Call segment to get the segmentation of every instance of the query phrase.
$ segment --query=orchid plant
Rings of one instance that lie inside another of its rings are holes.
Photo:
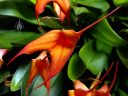
[[[124,0],[120,1],[116,0],[112,0],[111,2],[107,0],[69,0],[27,0],[29,1],[21,0],[22,1],[14,0],[10,1],[8,0],[0,1],[0,19],[5,21],[0,28],[0,53],[1,57],[0,66],[0,85],[2,89],[0,91],[0,95],[6,95],[13,96],[10,94],[18,94],[18,96],[118,96],[116,95],[126,96],[128,95],[127,90],[128,84],[126,75],[128,66],[128,58],[127,54],[128,50],[127,35],[128,24],[127,11],[128,0]],[[14,27],[10,26],[18,20],[20,19],[24,24],[24,28],[20,33]],[[74,88],[72,87],[74,82]],[[124,74],[123,76],[120,74]]]

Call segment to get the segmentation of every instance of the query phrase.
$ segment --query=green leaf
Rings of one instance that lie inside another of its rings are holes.
[[[90,10],[84,7],[73,7],[74,12],[77,16],[78,15],[85,13],[89,14],[93,14]]]
[[[23,65],[19,66],[19,67],[14,74],[14,75],[11,82],[11,91],[16,91],[20,89],[23,77],[25,74],[27,70],[28,65],[27,67],[27,65]]]
[[[43,82],[43,80],[41,76],[37,76],[35,80],[35,81],[30,85],[34,87],[32,88],[33,90],[30,92],[31,96],[38,96],[39,92],[42,96],[47,96],[47,91],[45,87],[46,86],[41,86],[40,88],[36,89],[33,88],[35,88]]]
[[[30,9],[29,5],[26,5],[29,3],[23,2],[25,3],[20,3],[5,1],[1,2],[0,3],[0,15],[4,16],[8,16],[20,18],[28,22],[33,24],[37,24],[36,17],[35,19],[35,14],[33,9]]]
[[[106,43],[110,45],[111,46],[115,47],[119,47],[123,46],[127,44],[127,41],[126,41],[119,36],[111,27],[108,22],[107,19],[105,19],[103,20],[94,27],[91,31],[93,36],[98,39],[101,40]]]
[[[51,81],[51,85],[50,96],[56,96],[54,95],[59,96],[63,96],[62,93],[63,95],[63,91],[62,91],[64,84],[63,85],[64,81],[64,75],[61,73],[58,74],[58,75],[54,77]]]
[[[119,57],[121,61],[126,67],[127,69],[128,67],[128,45],[126,46],[125,46],[117,48],[117,50],[116,50]]]
[[[128,5],[128,0],[113,0],[113,1],[116,6],[123,5]]]
[[[54,17],[44,17],[40,20],[42,21],[42,25],[46,26],[50,28],[57,29],[63,29],[64,28],[61,23],[60,20]]]
[[[29,0],[34,4],[36,4],[36,0]]]
[[[86,68],[85,66],[79,57],[80,56],[76,53],[74,53],[69,62],[68,67],[68,77],[73,81],[77,79],[85,72]]]
[[[25,74],[22,79],[21,88],[21,96],[26,96],[26,92],[27,82],[29,77],[30,67],[31,67],[29,63],[28,66],[27,66]],[[28,92],[28,96],[31,96],[29,94]]]
[[[50,96],[62,96],[61,93],[62,95],[62,91],[63,79],[63,75],[61,74],[59,74],[52,79],[51,80],[51,85],[50,92]],[[31,96],[38,96],[39,94],[39,93],[43,96],[47,96],[47,92],[45,86],[41,86],[40,88],[33,90],[32,91]],[[33,86],[34,89],[36,87],[44,81],[42,79],[39,75],[35,81],[32,86]]]
[[[96,40],[95,43],[96,48],[95,46],[96,49],[94,49],[98,52],[101,52],[107,55],[110,55],[112,51],[112,47],[109,45],[108,45],[105,43],[99,40]]]
[[[71,2],[75,4],[79,4],[90,7],[99,9],[103,11],[104,11],[108,10],[109,6],[109,4],[104,0],[71,0]]]
[[[40,34],[39,34],[32,32],[22,32],[20,33],[16,31],[9,31],[5,30],[7,31],[0,31],[0,47],[3,48],[12,48],[14,44],[18,44],[23,46],[24,45],[32,40],[37,39],[35,38],[39,37]]]
[[[83,46],[80,50],[79,55],[81,59],[87,68],[88,69],[95,75],[96,75],[101,71],[102,71],[105,65],[107,65],[108,59],[107,55],[105,54],[109,52],[106,51],[106,49],[103,49],[108,45],[106,45],[102,43],[104,42],[100,43],[104,45],[102,46],[101,46],[99,41],[99,45],[102,47],[98,48],[98,50],[97,52],[96,43],[95,41],[89,41],[88,43]],[[111,49],[110,52],[108,53],[111,53]]]
[[[6,78],[10,76],[10,74],[9,70],[8,70],[4,68],[2,69],[0,69],[0,83],[2,83]]]

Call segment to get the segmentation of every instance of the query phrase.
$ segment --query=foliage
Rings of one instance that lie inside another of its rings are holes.
[[[70,0],[70,25],[66,19],[62,22],[61,22],[53,8],[52,4],[50,3],[47,5],[44,11],[39,18],[40,25],[42,26],[42,31],[39,27],[36,19],[35,12],[35,8],[36,0],[1,0],[0,3],[0,49],[4,48],[10,50],[7,54],[3,56],[4,63],[0,69],[0,96],[4,96],[6,95],[10,96],[14,96],[14,94],[18,94],[18,96],[26,96],[26,90],[27,82],[29,75],[31,64],[32,64],[31,59],[35,58],[39,54],[38,52],[31,55],[23,55],[18,58],[11,65],[7,66],[8,61],[21,49],[30,42],[41,36],[43,34],[51,30],[60,29],[71,29],[77,31],[91,24],[118,6],[122,6],[118,11],[91,28],[83,34],[80,39],[76,45],[71,57],[70,57],[68,61],[61,72],[51,80],[50,96],[66,96],[70,88],[72,88],[72,82],[78,79],[89,84],[90,84],[90,78],[96,78],[101,72],[101,76],[103,75],[113,61],[119,60],[119,65],[117,77],[115,84],[111,92],[112,96],[128,96],[128,79],[127,75],[128,71],[128,11],[127,13],[128,7],[128,0],[111,0],[113,1],[105,0]],[[44,85],[39,88],[34,89],[44,81],[42,79],[38,74],[34,79],[31,85],[28,90],[28,96],[47,96],[47,91]],[[112,82],[113,74],[113,68],[104,81]],[[22,21],[21,27],[22,25],[22,29],[21,31],[17,29],[17,22]]]

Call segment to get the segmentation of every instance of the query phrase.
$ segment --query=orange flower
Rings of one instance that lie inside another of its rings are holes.
[[[23,54],[31,54],[38,51],[42,51],[42,52],[37,58],[32,60],[31,71],[30,72],[30,76],[28,81],[28,85],[31,84],[32,81],[36,74],[37,76],[38,72],[42,77],[44,80],[43,85],[44,83],[47,88],[49,92],[50,85],[50,81],[49,80],[62,70],[62,69],[68,60],[72,53],[74,49],[76,44],[80,37],[83,32],[87,32],[85,31],[92,27],[105,18],[110,15],[118,9],[120,8],[118,7],[110,13],[98,20],[92,24],[83,29],[78,32],[76,32],[73,30],[53,30],[46,33],[40,37],[26,45],[16,56],[12,58],[8,64],[9,64],[15,59],[19,56]],[[41,83],[40,87],[42,85]]]
[[[49,72],[49,68],[50,62],[49,62],[47,54],[48,54],[47,51],[43,51],[37,58],[32,60],[32,63],[29,77],[28,83],[27,87],[28,86],[32,83],[32,81],[38,73],[39,75],[45,80],[43,81],[48,80],[45,84],[45,85],[47,89],[49,94],[50,86],[50,80],[47,79],[49,79],[48,76],[50,75]]]
[[[4,62],[2,58],[7,52],[9,50],[5,49],[0,49],[0,68],[1,68]]]
[[[109,92],[108,94],[108,91],[109,89],[107,84],[104,84],[100,89],[96,90],[95,89],[91,91],[89,91],[91,90],[87,88],[83,83],[78,80],[77,80],[74,82],[75,90],[69,90],[68,92],[68,96],[111,96]]]
[[[69,0],[62,0],[63,4],[65,5],[65,9],[67,9],[66,14],[65,11],[64,13],[62,9],[61,11],[61,9],[57,3],[55,2],[53,2],[54,9],[61,21],[62,23],[64,20],[66,16],[69,24],[70,12],[70,4]]]
[[[93,82],[90,89],[87,88],[83,83],[78,80],[77,79],[74,83],[75,90],[69,90],[68,92],[68,96],[111,96],[110,91],[112,88],[115,82],[118,68],[118,63],[117,61],[115,73],[114,76],[114,78],[109,88],[108,89],[108,85],[106,84],[104,84],[101,88],[97,90],[95,89],[99,84],[102,80],[103,81],[103,80],[110,71],[112,67],[113,63],[106,73],[101,79],[101,80],[98,80],[98,82],[96,81]]]
[[[70,4],[69,0],[37,0],[36,3],[35,9],[37,21],[38,21],[38,19],[39,15],[43,12],[45,8],[48,3],[53,1],[53,4],[55,11],[62,22],[63,22],[64,18],[66,17],[69,23],[70,13]],[[38,23],[39,25],[39,22]]]
[[[44,52],[40,54],[40,56],[33,60],[32,61],[31,70],[33,71],[30,71],[30,75],[29,79],[28,84],[31,84],[32,81],[36,74],[37,76],[38,72],[46,82],[47,81],[47,83],[45,84],[48,90],[49,90],[50,85],[47,80],[49,80],[51,78],[61,71],[61,70],[64,66],[71,55],[74,49],[76,44],[80,37],[80,34],[76,32],[73,30],[53,30],[49,32],[48,32],[37,39],[31,42],[24,47],[9,63],[13,61],[14,59],[22,54],[31,54],[38,51],[42,51]],[[48,52],[49,56],[47,56],[46,51]]]

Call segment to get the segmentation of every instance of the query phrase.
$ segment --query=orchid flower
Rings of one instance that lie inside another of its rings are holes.
[[[118,63],[117,61],[115,73],[114,76],[114,78],[109,88],[108,85],[109,84],[104,84],[100,89],[96,90],[96,88],[99,84],[102,80],[103,82],[103,80],[110,71],[112,67],[113,64],[112,64],[104,76],[99,80],[98,81],[96,77],[96,81],[93,82],[90,88],[90,89],[86,87],[83,83],[78,80],[77,79],[74,83],[75,90],[69,90],[68,92],[68,96],[111,96],[110,92],[115,82],[118,68]]]
[[[63,22],[66,16],[67,19],[69,24],[70,12],[70,1],[68,0],[37,0],[36,3],[35,9],[37,21],[38,21],[38,18],[41,13],[43,13],[44,10],[46,6],[49,2],[53,2],[53,4],[55,11],[62,22]],[[39,25],[39,22],[38,23]]]
[[[70,10],[70,4],[69,0],[62,0],[62,1],[65,6],[67,10],[67,11],[68,12],[64,13],[56,2],[53,2],[54,9],[61,21],[62,22],[63,22],[66,16],[69,24],[70,13],[69,8]]]
[[[4,62],[2,58],[7,52],[9,50],[5,49],[0,49],[0,68],[1,68]]]
[[[110,93],[106,94],[108,90],[109,89],[107,84],[104,84],[100,89],[96,90],[94,90],[90,91],[83,83],[78,80],[77,79],[74,83],[75,87],[75,90],[69,90],[68,92],[68,96],[111,96]]]
[[[39,73],[42,77],[44,80],[44,82],[40,85],[41,87],[44,83],[49,92],[50,86],[50,79],[60,72],[70,57],[81,35],[81,34],[85,32],[92,27],[105,18],[109,16],[121,7],[117,7],[117,8],[105,16],[104,16],[92,24],[81,30],[77,32],[73,30],[53,30],[48,32],[44,34],[40,37],[33,41],[32,41],[23,48],[17,55],[12,58],[8,64],[9,64],[15,59],[19,56],[23,54],[30,54],[34,53],[38,51],[42,51],[42,52],[37,58],[32,60],[31,71],[30,72],[30,76],[28,82],[28,87],[30,83],[31,84],[32,81],[35,76]]]

